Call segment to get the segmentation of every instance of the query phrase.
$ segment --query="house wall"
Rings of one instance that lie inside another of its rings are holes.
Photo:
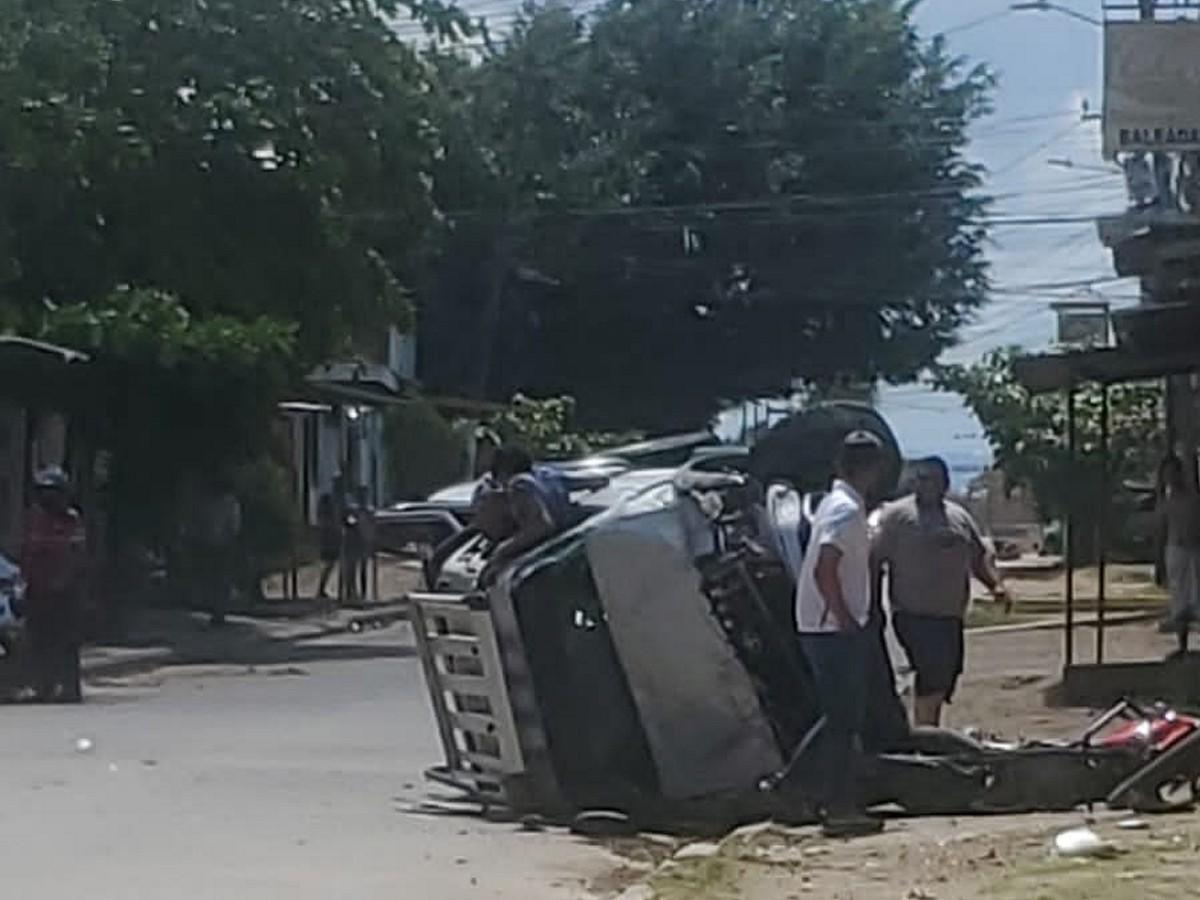
[[[321,495],[333,492],[335,480],[339,474],[345,474],[348,486],[362,485],[366,488],[368,502],[378,507],[387,502],[386,455],[383,440],[384,425],[382,413],[377,410],[365,409],[356,423],[351,424],[341,409],[324,412],[285,413],[282,422],[289,446],[289,459],[296,498],[303,519],[311,525],[317,524],[317,505]]]

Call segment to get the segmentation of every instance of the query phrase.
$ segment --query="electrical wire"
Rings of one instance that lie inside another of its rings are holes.
[[[970,20],[944,30],[939,33],[943,36],[949,36],[967,31],[998,20],[1006,17],[1012,14],[1013,10],[1006,8],[1001,10]]]
[[[993,177],[998,177],[1008,173],[1053,144],[1074,132],[1084,121],[1078,120],[1065,129],[1056,133],[1015,157],[992,173]]]

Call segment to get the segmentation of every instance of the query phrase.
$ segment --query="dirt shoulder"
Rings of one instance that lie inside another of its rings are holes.
[[[1035,815],[893,820],[881,836],[852,842],[827,842],[815,828],[789,829],[771,825],[753,826],[727,837],[714,852],[691,859],[671,859],[680,844],[634,843],[615,850],[630,862],[628,900],[796,900],[807,896],[824,900],[1161,900],[1194,895],[1200,880],[1200,814],[1146,818],[1144,830],[1124,830],[1117,825],[1126,815],[1104,811],[1095,814]],[[951,728],[975,727],[1009,737],[1067,737],[1078,733],[1094,717],[1094,710],[1046,707],[1044,693],[1061,677],[1063,642],[1061,630],[968,635],[968,670],[946,719]],[[1172,637],[1159,634],[1154,623],[1137,623],[1111,629],[1106,640],[1106,657],[1113,660],[1161,659],[1172,647]],[[1056,858],[1050,851],[1054,836],[1063,830],[1088,824],[1120,850],[1114,858],[1081,861]],[[1094,628],[1081,628],[1077,636],[1078,651],[1089,659],[1094,649]]]
[[[1131,831],[1119,827],[1120,816],[1105,813],[1091,820],[1081,815],[991,817],[894,821],[882,836],[850,842],[826,842],[815,829],[752,827],[727,837],[716,853],[699,859],[662,862],[643,887],[630,889],[628,896],[643,900],[796,900],[805,896],[830,900],[1082,900],[1164,900],[1192,895],[1200,872],[1200,815],[1173,816],[1145,820],[1145,830]],[[1087,825],[1115,848],[1111,859],[1065,859],[1052,852],[1054,836],[1067,829]]]

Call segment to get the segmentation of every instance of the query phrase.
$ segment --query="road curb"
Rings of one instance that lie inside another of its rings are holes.
[[[181,660],[175,651],[165,648],[142,651],[111,659],[84,659],[81,664],[81,672],[85,681],[100,679],[122,678],[146,673],[172,664]]]
[[[411,606],[408,602],[396,604],[391,604],[377,611],[365,611],[352,616],[348,620],[344,630],[353,632],[376,626],[385,626],[401,621],[406,621],[410,618]]]
[[[142,674],[166,667],[188,664],[196,659],[196,655],[183,648],[160,646],[139,650],[120,650],[116,656],[87,659],[86,651],[80,667],[85,680],[123,678]],[[409,619],[410,605],[406,603],[380,604],[380,609],[359,611],[336,624],[321,625],[309,630],[290,635],[288,639],[299,643],[343,635],[355,634],[375,628],[384,627]],[[269,634],[262,634],[261,640],[268,641],[274,640]],[[200,654],[207,660],[209,654]]]

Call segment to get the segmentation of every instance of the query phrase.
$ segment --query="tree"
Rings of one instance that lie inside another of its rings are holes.
[[[1073,460],[1067,444],[1067,407],[1062,392],[1032,395],[1015,379],[1012,365],[1015,349],[994,351],[972,366],[947,366],[938,371],[936,382],[940,388],[961,394],[982,424],[998,465],[1012,483],[1029,486],[1046,520],[1062,517],[1074,507],[1084,521],[1098,521],[1097,514],[1112,498],[1103,498],[1098,491],[1102,469],[1101,420],[1101,389],[1096,385],[1081,385],[1076,392],[1076,452]],[[1123,481],[1144,481],[1151,477],[1166,445],[1162,412],[1163,388],[1160,382],[1117,384],[1110,387],[1110,481],[1115,495]]]
[[[0,324],[92,352],[91,421],[97,443],[113,453],[111,506],[114,546],[135,539],[161,544],[177,529],[176,502],[189,475],[229,468],[246,483],[269,471],[270,430],[276,401],[308,364],[391,322],[403,323],[410,311],[406,288],[435,220],[429,181],[435,143],[429,108],[429,67],[389,28],[388,18],[411,11],[435,30],[460,27],[462,18],[434,0],[0,0]]]
[[[385,439],[388,467],[388,484],[394,499],[403,500],[422,499],[438,489],[461,480],[465,474],[467,459],[467,437],[442,416],[433,404],[422,398],[390,408],[385,414]]]
[[[610,0],[583,23],[564,6],[529,7],[508,41],[479,65],[446,66],[441,130],[449,142],[439,169],[439,199],[452,226],[453,269],[441,273],[421,313],[440,368],[431,374],[448,389],[482,384],[493,398],[522,388],[543,396],[572,392],[588,422],[656,427],[695,425],[711,415],[720,400],[785,393],[797,377],[816,382],[910,376],[935,359],[986,292],[979,168],[964,159],[967,124],[987,111],[991,75],[949,56],[941,40],[922,41],[911,21],[912,4],[885,0]],[[449,339],[472,349],[456,358]]]
[[[640,437],[635,433],[610,433],[580,431],[576,418],[576,401],[568,395],[539,399],[517,394],[512,399],[506,409],[491,416],[485,425],[504,443],[514,443],[523,447],[539,459],[572,459],[636,440]]]
[[[264,317],[248,322],[224,316],[194,318],[176,298],[158,291],[123,289],[98,302],[52,309],[45,315],[39,337],[88,352],[92,358],[87,397],[79,405],[85,412],[77,424],[89,431],[92,443],[111,452],[113,463],[110,472],[115,545],[139,539],[154,544],[178,530],[174,507],[184,483],[224,471],[229,474],[267,454],[276,398],[293,376],[294,329]]]
[[[417,55],[394,36],[384,17],[411,9],[440,26],[453,21],[439,3],[355,0],[0,0],[0,270],[0,295],[13,317],[35,324],[45,297],[60,305],[98,301],[123,283],[174,293],[194,315],[268,316],[298,324],[297,347],[306,360],[325,354],[351,335],[408,314],[403,284],[434,220],[428,182],[434,143],[428,108],[429,72]]]

